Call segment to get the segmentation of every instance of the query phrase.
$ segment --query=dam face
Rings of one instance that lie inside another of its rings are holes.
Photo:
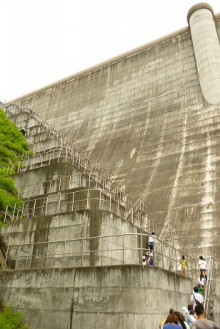
[[[176,246],[189,251],[195,255],[211,255],[219,259],[220,255],[219,241],[220,227],[219,219],[220,215],[220,132],[220,51],[219,47],[220,15],[214,15],[211,7],[206,4],[198,4],[190,10],[188,16],[189,27],[143,46],[58,82],[12,101],[22,107],[28,107],[66,136],[88,153],[92,160],[100,162],[103,167],[110,172],[114,181],[126,184],[129,197],[134,200],[140,197],[148,204],[147,215],[161,227],[168,221],[176,226]]]

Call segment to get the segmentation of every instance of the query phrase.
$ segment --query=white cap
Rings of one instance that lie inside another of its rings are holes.
[[[188,315],[189,312],[188,311],[186,307],[182,307],[182,312],[184,316]]]

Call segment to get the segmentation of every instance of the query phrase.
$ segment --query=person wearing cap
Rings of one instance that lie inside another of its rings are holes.
[[[189,325],[190,325],[189,318],[189,313],[188,309],[184,306],[183,308],[182,306],[182,313],[184,317],[184,321]]]

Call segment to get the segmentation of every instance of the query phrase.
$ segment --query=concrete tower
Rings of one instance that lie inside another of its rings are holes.
[[[203,95],[207,102],[211,104],[220,104],[220,50],[219,39],[217,34],[215,22],[213,9],[207,3],[201,3],[194,6],[189,10],[187,18],[189,23],[193,44],[200,84]]]

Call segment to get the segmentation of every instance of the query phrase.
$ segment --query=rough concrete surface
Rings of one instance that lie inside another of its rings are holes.
[[[207,9],[199,7],[191,13],[189,28],[138,49],[81,74],[51,85],[15,101],[20,106],[29,107],[50,124],[88,152],[92,160],[100,162],[111,174],[116,183],[124,182],[128,188],[128,196],[133,200],[144,199],[148,205],[147,215],[159,224],[160,230],[167,221],[176,225],[175,246],[183,249],[189,254],[196,256],[200,254],[213,256],[220,260],[220,226],[219,222],[220,210],[219,174],[220,148],[219,143],[220,131],[218,70],[212,64],[219,58],[217,37],[220,33],[220,16],[214,16],[215,22],[209,24],[213,14]],[[79,263],[71,264],[70,259],[57,260],[56,268],[36,269],[40,260],[32,259],[31,270],[7,271],[0,273],[0,297],[7,301],[13,301],[15,307],[24,311],[31,328],[60,329],[69,328],[72,318],[72,328],[87,328],[154,329],[165,316],[171,305],[179,309],[188,304],[192,283],[189,279],[155,267],[125,266],[91,267],[98,264],[92,256],[88,267],[75,268]],[[73,237],[85,237],[122,232],[138,232],[136,227],[111,211],[94,207],[93,211],[87,209],[86,197],[82,208],[55,214],[54,199],[60,200],[60,189],[52,192],[48,203],[49,190],[35,192],[45,196],[47,207],[53,210],[53,215],[17,222],[2,230],[2,238],[6,244],[47,241]],[[26,171],[16,176],[16,186],[23,186],[25,180],[37,183],[55,179],[61,175],[70,175],[74,170],[70,160],[57,164],[54,158],[49,167],[42,165],[42,157],[37,155],[30,160]],[[45,133],[44,129],[36,124],[34,117],[28,124],[35,137]],[[219,286],[216,282],[214,312],[219,320]],[[45,139],[44,143],[37,141],[36,147],[54,148],[54,143]],[[208,26],[207,41],[201,37],[200,27]],[[210,79],[214,69],[217,84],[213,88]],[[90,250],[94,250],[98,244],[96,240],[89,245]],[[117,244],[114,239],[105,246]],[[21,125],[28,119],[23,114]],[[43,250],[36,247],[36,254]],[[131,257],[130,262],[138,260]]]
[[[219,223],[218,219],[220,214],[219,173],[220,150],[219,146],[220,128],[219,106],[208,104],[201,91],[190,30],[186,29],[180,33],[146,46],[107,65],[98,67],[93,71],[63,81],[26,97],[21,98],[16,102],[22,106],[27,106],[38,113],[43,120],[55,125],[57,129],[63,132],[76,143],[89,152],[93,160],[98,160],[105,168],[111,172],[114,179],[119,182],[123,181],[127,184],[129,196],[134,199],[141,197],[148,203],[148,215],[162,226],[165,222],[170,221],[176,225],[181,237],[177,239],[177,247],[188,247],[192,243],[195,257],[201,252],[205,255],[212,255],[219,258]],[[219,17],[216,18],[216,25],[218,34],[220,29]]]
[[[117,327],[121,329],[157,329],[159,324],[167,314],[168,309],[172,306],[178,309],[188,304],[191,290],[191,281],[181,276],[155,267],[131,266],[113,266],[111,267],[98,267],[51,269],[44,270],[14,271],[0,272],[0,297],[7,302],[13,301],[15,307],[25,313],[25,319],[31,325],[31,329],[74,329],[82,328],[111,329]],[[70,326],[72,307],[72,328]],[[17,299],[13,298],[16,293]]]

